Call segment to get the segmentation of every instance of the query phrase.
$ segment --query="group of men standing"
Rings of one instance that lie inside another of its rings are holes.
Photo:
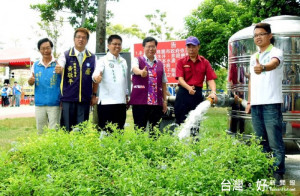
[[[29,85],[35,85],[35,96],[37,129],[42,133],[44,126],[55,128],[56,125],[60,125],[68,131],[72,130],[74,126],[89,119],[89,113],[91,105],[97,104],[98,120],[98,126],[99,130],[112,131],[106,127],[107,123],[117,124],[118,129],[123,129],[126,118],[126,111],[131,104],[135,128],[145,129],[148,123],[150,127],[150,135],[154,134],[153,127],[157,126],[163,115],[167,110],[167,79],[163,63],[155,56],[158,43],[156,39],[152,37],[146,37],[143,41],[144,55],[139,57],[135,58],[131,67],[131,73],[127,73],[127,61],[119,54],[122,50],[122,38],[118,35],[111,35],[108,39],[108,53],[97,61],[95,55],[86,49],[89,38],[89,31],[84,28],[78,28],[74,34],[74,47],[66,51],[56,60],[52,54],[53,43],[47,38],[40,40],[37,46],[42,56],[40,60],[36,61],[32,67],[32,74],[28,81]],[[216,76],[207,60],[197,54],[201,43],[196,37],[189,37],[186,42],[188,55],[184,60],[180,62],[177,68],[177,73],[181,87],[178,97],[184,96],[176,102],[175,110],[177,111],[177,124],[182,123],[189,110],[194,109],[202,100],[202,86],[205,76],[209,80],[209,84],[212,89],[211,97],[216,99],[215,93],[216,89],[214,81]],[[129,99],[128,79],[127,74],[132,74],[132,92]],[[193,108],[188,104],[196,100],[193,104]],[[202,70],[197,67],[205,65]],[[198,97],[194,96],[197,91]]]
[[[98,104],[98,126],[100,130],[112,131],[106,128],[107,123],[116,123],[119,129],[123,129],[125,124],[127,107],[131,104],[135,128],[145,129],[148,122],[150,135],[154,134],[153,127],[157,125],[162,117],[163,113],[167,111],[167,79],[163,63],[155,57],[158,41],[152,37],[146,37],[143,41],[144,55],[134,59],[131,66],[132,84],[132,92],[129,99],[127,64],[125,59],[120,54],[122,47],[122,38],[118,35],[111,35],[108,39],[108,53],[97,62],[94,54],[86,49],[89,38],[89,32],[84,28],[78,28],[74,34],[74,47],[66,51],[56,61],[52,55],[52,42],[46,38],[38,41],[38,48],[42,56],[40,60],[34,63],[32,70],[32,75],[28,82],[35,85],[37,127],[40,132],[49,120],[50,129],[59,124],[64,127],[67,131],[71,131],[74,126],[89,119],[90,105]],[[251,105],[253,123],[256,134],[263,138],[264,152],[273,151],[276,161],[276,179],[282,179],[284,172],[284,149],[280,124],[282,117],[280,106],[282,102],[281,90],[282,68],[282,53],[271,44],[272,35],[270,25],[262,23],[255,26],[254,37],[254,42],[261,50],[251,58],[249,94],[247,112],[250,112]],[[178,60],[176,68],[176,77],[179,85],[179,89],[176,95],[175,108],[175,116],[177,125],[183,123],[190,111],[203,101],[202,89],[205,78],[211,90],[209,97],[217,101],[215,80],[217,77],[208,60],[198,54],[201,45],[197,38],[191,36],[186,39],[186,47],[188,55]],[[278,87],[275,93],[272,87],[275,83]]]

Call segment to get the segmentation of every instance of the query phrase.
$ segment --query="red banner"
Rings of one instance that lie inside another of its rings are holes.
[[[187,55],[185,40],[181,40],[177,41],[173,41],[159,42],[157,47],[156,56],[157,59],[162,61],[164,65],[165,71],[168,79],[168,83],[177,83],[179,82],[175,79],[176,73],[176,65],[178,60],[183,57]],[[134,44],[134,57],[142,56],[144,54],[144,50],[143,49],[142,44]]]

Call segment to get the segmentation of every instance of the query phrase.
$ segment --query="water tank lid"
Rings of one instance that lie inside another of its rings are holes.
[[[300,17],[298,16],[284,15],[280,15],[282,16],[276,16],[272,17],[262,20],[262,22],[278,21],[279,20],[300,20]]]

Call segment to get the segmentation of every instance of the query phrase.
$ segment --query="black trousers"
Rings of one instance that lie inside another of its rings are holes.
[[[100,103],[97,108],[98,114],[98,125],[100,129],[104,129],[108,122],[109,123],[115,124],[116,123],[118,127],[118,129],[124,129],[124,125],[126,120],[126,104],[115,104],[103,105]],[[112,132],[112,130],[110,129],[106,129],[106,131]]]
[[[148,121],[150,126],[149,129],[149,134],[152,135],[153,133],[153,127],[157,125],[161,119],[163,114],[162,109],[163,109],[162,106],[156,105],[132,105],[132,110],[134,122],[135,127],[138,128],[145,129],[147,125],[147,123]]]
[[[195,109],[203,100],[202,89],[201,87],[195,87],[196,92],[194,95],[190,95],[188,91],[184,88],[180,86],[179,85],[179,89],[176,95],[176,98],[174,107],[175,113],[176,123],[180,125],[180,124],[184,122],[184,121],[187,117],[187,115],[190,111]]]
[[[9,104],[8,101],[8,97],[6,96],[2,96],[2,107],[3,107]]]
[[[62,107],[61,122],[61,126],[63,126],[65,127],[67,131],[71,131],[72,127],[83,122],[87,120],[89,120],[89,116],[90,104],[88,103],[69,102],[62,102]]]

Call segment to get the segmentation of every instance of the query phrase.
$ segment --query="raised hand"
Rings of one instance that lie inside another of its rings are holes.
[[[58,64],[56,64],[55,69],[55,73],[60,74],[62,73],[63,69],[63,67]]]
[[[96,83],[100,83],[102,80],[103,72],[99,72],[101,73],[99,75],[94,77],[94,79]]]
[[[32,75],[28,80],[28,84],[30,85],[33,85],[35,82],[35,77],[33,72]]]
[[[259,62],[259,61],[256,57],[256,65],[254,67],[254,72],[257,74],[262,74],[260,73],[264,70],[263,69],[260,63]]]
[[[146,65],[142,71],[141,69],[141,77],[147,77],[148,73]]]

